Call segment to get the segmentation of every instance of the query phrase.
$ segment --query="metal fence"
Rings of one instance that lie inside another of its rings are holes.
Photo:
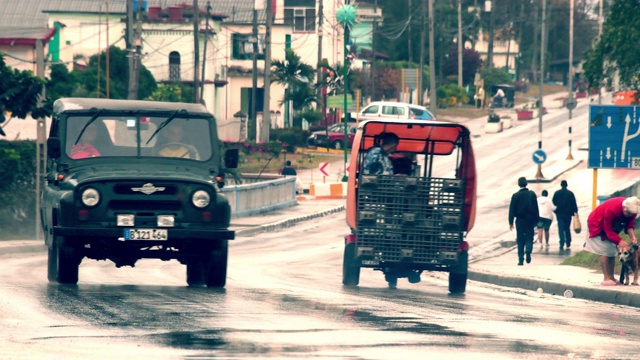
[[[280,178],[253,183],[238,185],[227,185],[221,190],[230,202],[232,217],[238,217],[249,216],[270,211],[289,207],[297,204],[296,194],[295,177],[278,177]]]

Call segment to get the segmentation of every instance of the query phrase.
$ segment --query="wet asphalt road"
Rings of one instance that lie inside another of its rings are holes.
[[[343,213],[338,213],[311,223],[304,223],[281,232],[239,238],[232,243],[228,283],[224,290],[185,287],[185,267],[176,262],[140,261],[135,268],[116,269],[110,262],[84,261],[80,268],[80,283],[76,286],[49,285],[46,280],[46,254],[15,254],[3,257],[0,269],[0,357],[22,359],[61,358],[154,358],[159,359],[226,358],[417,359],[437,357],[447,359],[521,359],[600,358],[637,359],[636,345],[640,339],[640,313],[637,309],[591,302],[470,282],[465,296],[448,296],[446,275],[442,273],[424,273],[422,283],[413,285],[401,279],[396,290],[388,289],[381,273],[363,268],[360,287],[352,289],[341,286],[342,236],[346,230]]]

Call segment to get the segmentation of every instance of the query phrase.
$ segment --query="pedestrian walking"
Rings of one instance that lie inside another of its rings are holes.
[[[526,254],[526,263],[531,263],[531,255],[533,246],[534,228],[538,222],[539,218],[539,212],[538,205],[535,193],[527,188],[527,179],[521,176],[518,180],[519,191],[513,194],[510,202],[508,219],[510,230],[513,230],[515,220],[517,248],[518,254],[518,265],[522,266]]]
[[[572,240],[570,227],[572,218],[578,211],[576,199],[574,193],[567,189],[568,184],[566,180],[561,180],[561,188],[554,193],[552,201],[556,208],[555,212],[558,225],[559,237],[559,247],[560,251],[564,251],[565,245],[567,250],[570,250]]]
[[[556,208],[548,197],[548,191],[543,189],[541,196],[537,197],[537,201],[539,212],[539,218],[537,226],[538,232],[537,237],[541,247],[543,244],[543,232],[546,247],[550,246],[549,245],[549,239],[550,237],[549,232],[553,219],[553,212]]]
[[[620,237],[619,233],[625,230],[628,235],[631,243],[637,244],[634,227],[635,219],[640,209],[640,199],[633,197],[614,197],[607,200],[596,207],[590,214],[587,220],[587,225],[589,232],[589,236],[583,246],[586,251],[599,255],[604,279],[601,285],[606,286],[611,286],[620,284],[614,277],[615,258],[618,252],[629,251],[630,245]]]

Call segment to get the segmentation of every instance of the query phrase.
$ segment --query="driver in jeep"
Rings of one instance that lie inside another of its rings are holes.
[[[166,157],[174,157],[199,160],[200,156],[198,150],[194,146],[187,143],[187,139],[185,139],[185,132],[183,124],[176,123],[174,124],[170,124],[161,134],[156,145],[156,151],[158,155]]]

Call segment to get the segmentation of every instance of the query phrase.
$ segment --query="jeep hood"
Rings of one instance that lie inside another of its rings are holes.
[[[101,164],[76,167],[71,170],[66,172],[64,181],[74,184],[92,181],[125,180],[125,181],[146,180],[152,179],[155,181],[176,181],[205,182],[210,183],[213,179],[214,175],[210,174],[207,170],[201,167],[193,167],[181,165],[155,164]]]

